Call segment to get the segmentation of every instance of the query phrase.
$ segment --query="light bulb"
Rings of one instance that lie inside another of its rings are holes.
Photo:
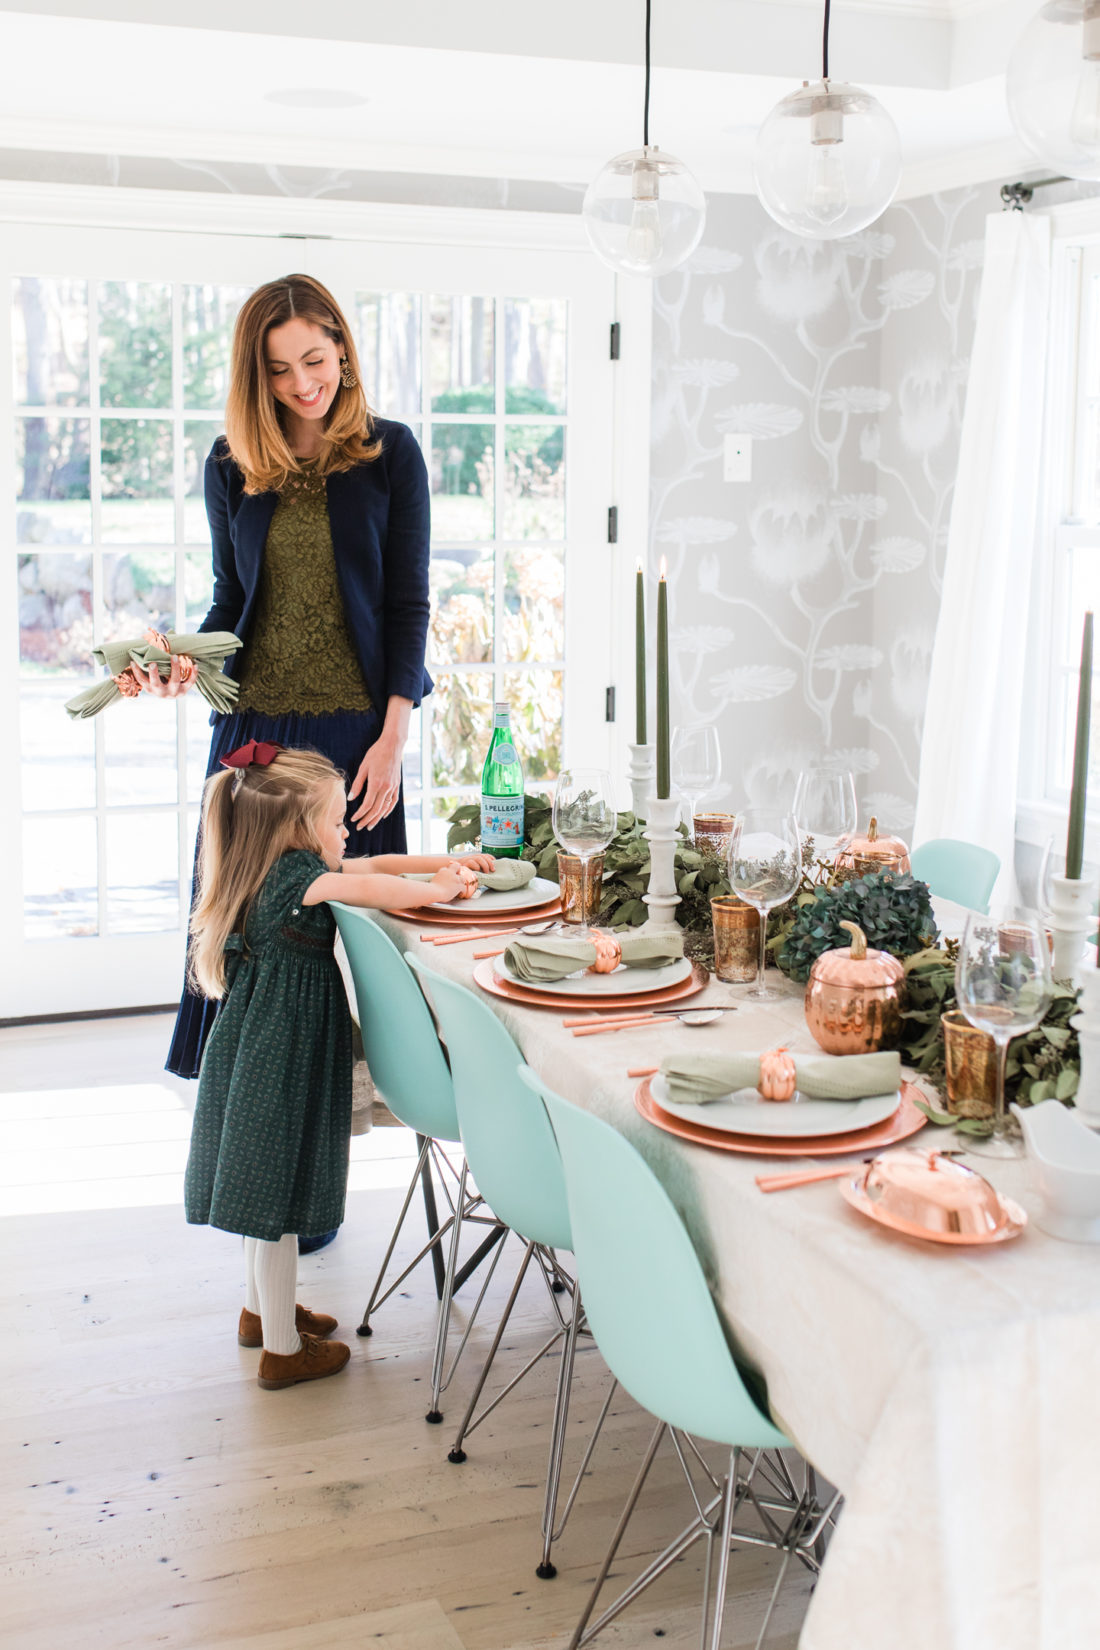
[[[633,206],[626,244],[628,258],[631,262],[648,265],[656,262],[663,254],[663,238],[660,225],[659,210],[656,201],[636,201]]]
[[[772,110],[758,132],[753,161],[757,189],[762,205],[782,227],[812,239],[829,240],[854,233],[874,220],[892,200],[900,175],[900,142],[891,117],[871,95],[856,86],[824,80],[803,86],[786,97]]]
[[[653,145],[614,157],[586,190],[581,219],[595,252],[609,267],[629,275],[660,276],[683,264],[698,244],[704,225],[705,203],[701,190],[681,162]]]

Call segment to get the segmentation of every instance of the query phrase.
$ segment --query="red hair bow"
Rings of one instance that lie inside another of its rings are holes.
[[[233,769],[244,769],[252,765],[268,766],[285,747],[275,743],[251,740],[234,751],[220,759],[220,765]]]

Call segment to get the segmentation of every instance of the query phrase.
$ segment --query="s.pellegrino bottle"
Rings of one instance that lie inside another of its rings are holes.
[[[524,779],[523,768],[513,741],[508,702],[494,702],[494,729],[483,769],[481,789],[481,851],[496,857],[521,858],[524,836]]]

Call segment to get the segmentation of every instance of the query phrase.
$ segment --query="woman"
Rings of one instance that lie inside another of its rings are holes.
[[[225,434],[214,443],[205,468],[205,497],[213,548],[214,596],[200,630],[233,630],[245,644],[225,667],[241,684],[236,712],[214,716],[208,775],[216,771],[222,756],[253,739],[317,750],[352,778],[346,819],[349,855],[405,852],[406,842],[401,791],[401,762],[411,710],[433,686],[423,664],[429,612],[429,487],[420,448],[408,427],[372,416],[360,384],[354,338],[332,294],[309,276],[294,274],[256,289],[241,309],[234,330]],[[195,1078],[217,1006],[185,990],[166,1068],[183,1077]],[[167,682],[151,669],[142,683],[151,693],[172,697],[188,690],[175,659]]]

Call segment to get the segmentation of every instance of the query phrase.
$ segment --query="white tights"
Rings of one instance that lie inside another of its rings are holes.
[[[261,1316],[264,1349],[275,1354],[290,1355],[300,1350],[301,1340],[295,1326],[295,1301],[297,1277],[298,1243],[297,1234],[285,1234],[276,1242],[245,1237],[244,1242],[246,1285],[246,1309]]]

